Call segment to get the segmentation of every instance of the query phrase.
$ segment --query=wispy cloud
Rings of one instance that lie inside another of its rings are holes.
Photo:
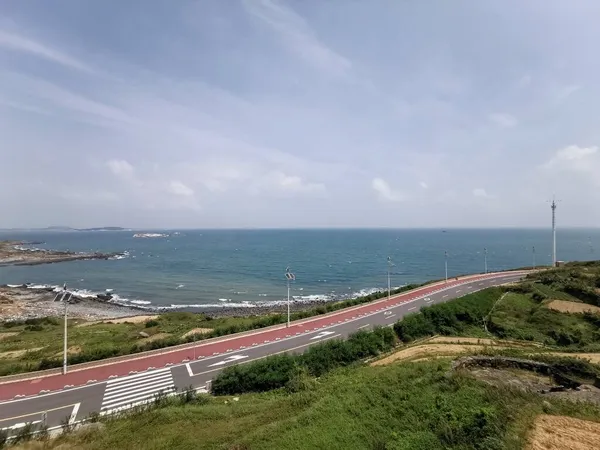
[[[343,75],[353,66],[349,60],[324,44],[319,40],[315,33],[302,17],[291,8],[276,0],[244,0],[243,3],[247,11],[260,19],[278,33],[288,47],[307,62],[315,67],[333,75]]]
[[[26,37],[16,34],[0,30],[0,48],[29,54],[36,57],[41,58],[66,67],[89,73],[94,73],[95,71],[85,63],[58,50]]]
[[[501,113],[494,113],[489,116],[491,122],[497,126],[503,128],[511,128],[517,125],[517,119],[513,116],[509,114]]]
[[[403,201],[407,199],[406,195],[400,191],[392,189],[388,182],[381,178],[374,178],[371,184],[372,188],[377,194],[380,200],[392,202],[399,202]]]

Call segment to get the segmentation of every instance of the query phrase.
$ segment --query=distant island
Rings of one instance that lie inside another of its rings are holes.
[[[112,226],[101,227],[85,228],[76,228],[65,226],[50,226],[43,228],[18,228],[0,229],[0,231],[84,231],[82,232],[91,231],[131,231],[131,229],[127,228]]]

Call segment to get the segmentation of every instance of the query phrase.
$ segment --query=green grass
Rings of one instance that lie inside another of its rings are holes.
[[[567,301],[571,301],[580,302],[577,298],[567,293],[556,290],[549,286],[539,283],[535,283],[533,286],[534,291],[536,291],[550,299],[555,299]]]
[[[552,346],[556,346],[579,351],[597,351],[600,347],[600,334],[598,326],[591,315],[563,313],[546,308],[544,303],[533,300],[530,295],[510,292],[497,305],[489,321],[488,329],[497,336],[501,338],[534,341]]]
[[[100,432],[61,437],[49,448],[63,444],[68,448],[93,450],[114,449],[253,449],[387,449],[523,449],[526,433],[536,416],[544,411],[600,421],[600,409],[589,405],[568,403],[551,398],[544,399],[551,404],[543,406],[541,396],[505,388],[496,388],[459,374],[447,376],[449,362],[422,362],[379,367],[367,367],[339,369],[321,378],[307,389],[293,394],[283,390],[266,393],[241,395],[236,402],[230,397],[215,398],[202,405],[167,406],[117,420],[108,420],[106,429]]]

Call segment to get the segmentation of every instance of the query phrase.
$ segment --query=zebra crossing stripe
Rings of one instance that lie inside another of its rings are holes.
[[[170,368],[161,369],[137,374],[123,378],[108,380],[101,407],[101,413],[106,414],[150,402],[154,399],[156,395],[162,392],[167,393],[173,392],[174,388],[174,383]]]

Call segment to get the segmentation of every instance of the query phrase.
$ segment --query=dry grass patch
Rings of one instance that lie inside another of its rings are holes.
[[[157,333],[153,335],[146,338],[143,338],[139,339],[138,343],[141,344],[167,338],[171,336],[171,334],[167,333]]]
[[[189,336],[196,334],[204,334],[209,333],[213,331],[211,328],[195,328],[191,330],[182,335],[182,338],[186,338]]]
[[[581,313],[588,312],[593,313],[600,314],[600,307],[583,303],[579,303],[575,302],[560,300],[552,300],[546,304],[547,308],[561,312],[568,313]]]
[[[131,324],[145,323],[146,321],[158,319],[159,315],[143,315],[139,316],[134,316],[121,318],[98,320],[100,321],[94,321],[84,322],[75,326],[79,327],[83,327],[101,323],[106,324],[113,323],[111,324],[133,323]]]
[[[539,415],[536,420],[532,431],[529,437],[527,450],[595,450],[600,448],[600,423],[563,416]]]
[[[457,344],[425,344],[403,349],[389,356],[371,363],[372,366],[386,365],[394,362],[418,359],[423,360],[443,356],[456,356],[462,354],[481,351],[485,350],[487,346],[483,345],[479,345],[467,344],[463,345]],[[506,349],[511,347],[505,346],[493,346],[497,349]]]
[[[427,343],[444,343],[467,344],[473,344],[491,346],[495,346],[499,345],[506,346],[508,345],[513,346],[522,346],[529,347],[534,346],[538,347],[542,345],[534,342],[524,342],[508,340],[462,337],[443,336],[439,336],[428,340]]]
[[[0,359],[13,359],[18,358],[24,355],[29,352],[33,352],[38,351],[44,348],[45,347],[38,347],[36,348],[32,348],[21,350],[17,350],[4,352],[0,353]]]
[[[556,352],[547,352],[549,353],[544,353],[552,356],[577,358],[587,360],[591,363],[596,364],[600,364],[600,353],[578,353]]]
[[[1,333],[0,334],[0,341],[7,338],[14,336],[19,334],[19,332],[3,332]]]

